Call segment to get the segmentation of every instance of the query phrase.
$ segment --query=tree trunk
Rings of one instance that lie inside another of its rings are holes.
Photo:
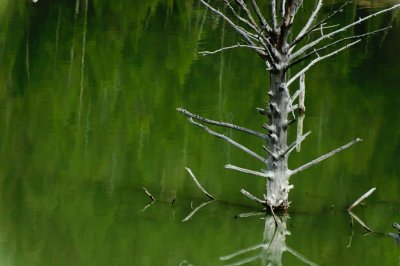
[[[267,159],[267,169],[272,174],[272,178],[268,179],[266,187],[266,200],[268,205],[276,209],[288,209],[288,193],[290,188],[289,183],[288,155],[284,153],[288,147],[287,144],[287,128],[290,98],[286,86],[285,88],[286,75],[285,71],[273,71],[270,75],[270,89],[268,93],[269,97],[268,109],[268,119],[269,117],[267,146],[270,152]]]

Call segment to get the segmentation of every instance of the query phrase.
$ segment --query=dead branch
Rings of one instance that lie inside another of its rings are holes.
[[[306,33],[311,26],[314,21],[316,18],[319,11],[322,6],[322,4],[323,0],[318,0],[317,6],[314,9],[306,24],[302,29],[295,39],[295,41]]]
[[[353,203],[348,209],[348,211],[350,211],[355,207],[362,201],[364,200],[372,194],[376,189],[375,187],[373,188],[372,188],[364,194]]]
[[[362,141],[362,139],[358,138],[349,143],[324,155],[319,157],[300,167],[292,171],[291,170],[291,175],[294,175],[314,165],[319,163],[324,160],[344,150],[357,143]]]
[[[305,60],[314,55],[318,55],[318,53],[328,48],[344,41],[361,38],[378,33],[379,32],[387,30],[391,28],[391,26],[387,26],[387,27],[382,28],[375,31],[369,32],[363,34],[346,37],[340,39],[324,46],[320,48],[314,50],[308,53],[302,57],[294,61],[287,66],[287,68],[290,68],[295,65]]]
[[[223,0],[226,6],[230,9],[232,14],[238,19],[242,22],[247,25],[256,32],[260,31],[258,30],[257,26],[251,23],[246,19],[240,16],[231,5],[229,0]]]
[[[323,56],[318,57],[310,62],[308,65],[301,70],[287,82],[287,86],[289,87],[294,81],[307,71],[315,64],[340,52],[346,49],[347,49],[361,41],[360,39],[344,46],[339,49],[335,50],[335,51]]]
[[[206,196],[212,200],[215,198],[205,190],[201,185],[193,173],[190,168],[186,167],[185,168],[197,186]]]
[[[347,1],[336,10],[321,21],[316,24],[302,34],[298,34],[298,35],[293,42],[289,45],[290,49],[290,52],[294,47],[294,46],[302,40],[308,35],[315,30],[332,18],[337,14],[342,11],[345,6],[351,2],[349,1]],[[318,8],[318,5],[317,6]]]
[[[262,47],[248,45],[240,44],[238,42],[238,44],[230,46],[224,47],[221,48],[213,51],[203,51],[199,52],[200,54],[204,56],[209,55],[215,54],[223,51],[238,48],[249,48],[253,49],[264,50],[264,48]]]
[[[304,141],[307,136],[311,134],[311,131],[308,131],[308,132],[299,138],[297,139],[290,145],[288,147],[280,156],[282,159],[287,153],[288,155],[303,141]]]
[[[252,0],[252,5],[255,12],[261,24],[263,29],[265,29],[268,33],[272,33],[272,29],[271,28],[268,24],[266,20],[262,14],[255,0]]]
[[[395,9],[400,7],[400,3],[391,7],[374,13],[363,18],[359,18],[358,20],[343,27],[337,30],[320,37],[299,49],[299,50],[292,54],[292,58],[294,58],[302,54],[322,41],[332,37],[333,36],[341,32],[343,32],[352,27],[381,14]]]
[[[143,186],[144,187],[142,187],[145,193],[150,199],[151,201],[155,201],[156,200],[154,196]]]
[[[234,23],[224,14],[220,11],[216,9],[203,0],[200,0],[200,2],[213,12],[217,14],[231,25],[244,39],[248,44],[252,46],[257,47],[254,42],[253,42],[249,36],[243,29],[239,27]],[[267,56],[263,51],[257,49],[253,50],[258,54],[264,58],[268,57]]]
[[[354,218],[361,226],[369,232],[373,232],[373,230],[369,227],[356,215],[353,212],[349,211],[348,211],[352,219]]]
[[[214,200],[211,200],[207,201],[203,203],[197,207],[185,217],[182,221],[185,222],[192,218],[193,215],[202,208],[209,204],[209,203],[214,202]]]
[[[228,169],[235,170],[240,172],[249,174],[262,177],[271,179],[273,178],[272,175],[267,172],[268,173],[264,173],[243,168],[229,164],[228,164],[224,166],[226,167],[224,168]]]
[[[299,97],[299,112],[300,114],[304,114],[305,110],[305,75],[304,73],[300,76],[299,83],[299,88],[300,92]]]
[[[190,112],[182,108],[177,108],[177,111],[187,116],[205,123],[228,128],[247,133],[258,137],[264,140],[268,137],[267,136],[259,132],[243,127],[235,125],[230,123],[222,122],[205,118],[198,115]]]
[[[250,193],[243,189],[241,189],[240,192],[247,197],[252,200],[264,206],[266,205],[266,201],[260,199],[256,197]]]
[[[204,125],[194,121],[190,116],[189,121],[192,123],[202,128],[208,133],[212,135],[223,139],[229,143],[240,149],[250,155],[256,158],[262,162],[265,163],[265,159],[256,153],[226,136],[213,131]]]
[[[277,24],[276,7],[276,0],[271,0],[269,1],[270,9],[269,7],[270,11],[270,15],[272,23],[273,30],[274,29],[278,28],[277,27],[278,22]]]

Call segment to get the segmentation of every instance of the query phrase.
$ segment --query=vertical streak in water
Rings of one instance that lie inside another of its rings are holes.
[[[79,101],[78,120],[78,124],[80,124],[81,114],[82,105],[84,90],[84,71],[85,63],[86,43],[86,35],[87,21],[88,1],[90,0],[85,0],[85,8],[84,13],[85,11],[84,19],[83,32],[82,45],[82,49],[81,68],[81,73],[80,90]]]
[[[58,13],[57,23],[55,37],[55,56],[56,60],[54,61],[57,61],[58,46],[59,40],[59,34],[60,26],[61,16],[62,6],[60,5]]]
[[[26,67],[26,71],[28,82],[30,82],[30,63],[29,56],[30,58],[29,47],[29,29],[27,30],[26,39],[26,56],[25,61]]]
[[[224,51],[221,51],[220,56],[220,65],[219,78],[218,76],[219,82],[219,111],[220,117],[222,120],[223,116],[222,118],[223,98],[223,81],[224,63]],[[225,21],[224,19],[222,23],[221,38],[221,42],[220,47],[224,47],[225,29]]]
[[[79,13],[80,1],[81,0],[76,0],[75,9],[75,19],[76,19]]]

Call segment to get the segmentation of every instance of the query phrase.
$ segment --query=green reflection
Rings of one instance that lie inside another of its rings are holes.
[[[264,221],[256,218],[234,219],[234,215],[252,209],[222,202],[214,202],[201,209],[186,223],[180,222],[191,212],[190,201],[195,207],[201,204],[201,195],[183,168],[189,166],[207,189],[218,198],[231,203],[250,204],[238,191],[243,188],[261,195],[264,181],[225,170],[222,166],[227,163],[236,163],[258,169],[259,165],[246,155],[190,125],[174,109],[180,105],[209,117],[231,121],[257,129],[264,122],[254,111],[255,107],[263,105],[268,81],[262,63],[245,49],[201,58],[196,52],[235,43],[237,38],[228,27],[193,1],[58,1],[40,0],[36,3],[0,0],[0,197],[0,255],[3,265],[176,265],[185,260],[195,265],[221,265],[220,257],[263,241]],[[364,138],[365,142],[296,177],[291,197],[293,213],[286,223],[291,235],[286,238],[287,245],[316,264],[371,265],[398,263],[398,252],[393,242],[381,234],[363,237],[361,228],[355,226],[351,247],[347,248],[351,234],[348,215],[339,212],[372,186],[379,188],[369,200],[370,206],[355,211],[373,228],[382,233],[389,231],[393,221],[399,221],[399,171],[396,163],[399,148],[398,123],[395,115],[399,100],[397,96],[399,63],[397,50],[400,39],[399,14],[376,18],[367,25],[357,27],[355,31],[373,30],[393,22],[393,29],[386,35],[373,36],[357,47],[322,64],[307,76],[307,111],[304,128],[313,132],[290,164],[299,165],[358,136]],[[392,2],[381,1],[371,6],[364,0],[337,17],[337,22],[352,20]],[[148,201],[140,189],[144,184],[161,200],[142,212]],[[261,142],[236,134],[234,138],[261,152]],[[298,259],[284,253],[283,264],[299,265]],[[169,204],[175,192],[178,197],[174,208]],[[312,1],[302,10],[304,17],[312,6]],[[326,4],[323,12],[330,12],[331,6]]]

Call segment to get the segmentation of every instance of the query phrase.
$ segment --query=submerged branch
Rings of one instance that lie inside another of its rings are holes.
[[[144,187],[142,187],[145,193],[150,199],[151,201],[155,201],[156,200],[154,196],[143,186]]]
[[[192,123],[202,128],[203,129],[208,133],[212,135],[223,139],[229,143],[240,149],[250,155],[256,158],[262,162],[265,163],[265,159],[256,153],[242,145],[233,140],[226,136],[222,134],[216,133],[218,132],[213,131],[206,126],[197,122],[194,121],[192,117],[190,117],[189,120]]]
[[[240,192],[247,197],[252,200],[264,206],[266,205],[266,201],[260,199],[253,195],[247,191],[243,189],[241,189]]]
[[[294,175],[302,171],[307,169],[312,166],[319,163],[324,160],[344,150],[357,143],[362,141],[362,139],[358,138],[356,138],[356,139],[347,144],[324,155],[317,158],[302,166],[292,171],[291,170],[291,175]]]
[[[202,208],[209,204],[209,203],[214,202],[214,200],[211,200],[207,201],[203,203],[197,207],[185,217],[182,221],[185,222],[192,218],[193,215]]]
[[[224,127],[247,133],[258,137],[265,140],[267,136],[263,134],[254,130],[239,126],[229,123],[217,121],[205,118],[198,115],[190,112],[182,108],[177,108],[177,111],[187,116],[205,123],[212,124],[212,125]]]
[[[362,201],[364,200],[372,194],[376,189],[375,187],[373,188],[372,188],[364,194],[353,203],[348,209],[349,212],[355,207]]]
[[[215,198],[205,190],[201,185],[193,173],[190,168],[186,167],[185,168],[197,186],[206,196],[212,200]]]
[[[249,174],[266,178],[271,179],[274,177],[271,174],[265,173],[260,172],[251,170],[244,168],[243,168],[229,164],[228,164],[224,166],[226,167],[224,168],[228,169],[235,170],[240,172]]]
[[[373,230],[369,227],[356,215],[353,212],[349,211],[348,211],[352,219],[354,218],[363,228],[370,232],[373,232]]]

